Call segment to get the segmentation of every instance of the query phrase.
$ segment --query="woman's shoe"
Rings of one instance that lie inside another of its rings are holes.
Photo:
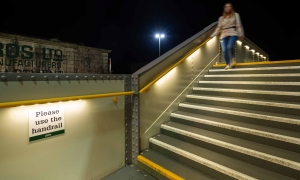
[[[230,68],[236,65],[236,62],[234,61],[230,64]]]
[[[224,69],[226,70],[230,68],[230,65],[227,65]]]

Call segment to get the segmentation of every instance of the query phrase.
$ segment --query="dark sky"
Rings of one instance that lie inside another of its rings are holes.
[[[187,39],[218,19],[222,12],[225,1],[209,0],[135,0],[97,0],[71,1],[67,4],[55,0],[53,1],[37,1],[38,4],[27,1],[7,1],[1,2],[1,9],[2,19],[0,25],[0,31],[49,39],[52,38],[58,38],[62,41],[77,43],[82,43],[88,46],[113,50],[110,56],[115,64],[142,62],[148,62],[158,57],[158,40],[154,38],[156,32],[165,32],[166,38],[161,41],[161,53],[165,52]],[[290,59],[296,59],[300,58],[298,47],[300,27],[297,17],[299,16],[299,6],[295,4],[297,1],[274,3],[269,4],[265,2],[245,0],[231,1],[234,5],[236,10],[240,15],[245,30],[245,34],[249,39],[268,53],[271,60]]]

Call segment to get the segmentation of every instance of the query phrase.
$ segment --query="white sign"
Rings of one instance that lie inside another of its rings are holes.
[[[29,141],[33,141],[57,135],[62,134],[65,132],[64,123],[64,107],[62,106],[57,106],[55,107],[47,108],[42,108],[29,111]]]

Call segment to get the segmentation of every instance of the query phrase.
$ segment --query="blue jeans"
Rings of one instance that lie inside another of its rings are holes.
[[[234,54],[234,47],[236,40],[237,42],[238,37],[236,36],[228,36],[220,40],[221,43],[222,51],[223,51],[225,60],[227,65],[229,65],[232,57]]]

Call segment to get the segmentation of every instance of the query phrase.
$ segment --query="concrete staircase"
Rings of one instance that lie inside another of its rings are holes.
[[[192,94],[188,95],[185,102],[179,104],[178,111],[170,114],[170,121],[161,125],[161,133],[149,139],[149,149],[143,151],[139,158],[143,158],[148,160],[169,172],[176,174],[178,179],[204,180],[213,179],[241,179],[250,180],[254,179],[271,180],[279,180],[300,179],[300,91],[300,61],[278,61],[280,62],[246,63],[237,64],[234,69],[223,70],[224,65],[215,65],[193,90]],[[159,179],[173,179],[163,173],[139,160],[138,166]]]

